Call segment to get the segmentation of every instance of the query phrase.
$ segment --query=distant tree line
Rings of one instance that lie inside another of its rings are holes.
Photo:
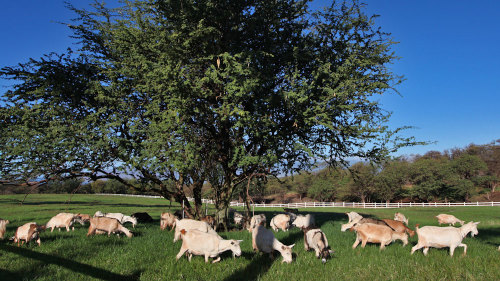
[[[425,202],[432,201],[468,201],[472,196],[484,195],[488,198],[500,183],[500,140],[484,145],[471,145],[462,149],[457,148],[442,152],[434,151],[428,152],[424,155],[418,155],[410,157],[402,157],[390,159],[379,164],[363,162],[358,162],[346,169],[338,169],[326,168],[314,173],[305,173],[278,179],[269,179],[264,188],[254,191],[254,197],[263,197],[271,195],[280,196],[286,201],[286,194],[295,193],[301,199],[305,197],[318,201],[392,202],[399,201]]]
[[[346,169],[325,168],[314,173],[306,173],[280,178],[269,178],[265,181],[257,178],[248,185],[248,195],[255,201],[262,201],[267,195],[285,202],[290,198],[323,201],[389,202],[400,201],[426,202],[431,201],[468,201],[472,196],[485,195],[487,199],[491,193],[497,188],[500,182],[500,140],[492,143],[483,145],[470,145],[465,148],[447,150],[443,152],[431,151],[423,155],[394,158],[379,164],[364,162],[358,162]],[[143,194],[158,195],[154,192],[140,193],[117,180],[99,180],[91,182],[75,179],[62,181],[55,181],[41,187],[35,192],[44,193],[84,193]],[[244,200],[247,194],[247,183],[239,185],[233,196],[233,200]],[[28,191],[20,187],[13,187],[5,186],[0,189],[2,193],[24,193]],[[204,184],[202,198],[213,198],[213,190],[208,184]],[[192,191],[186,186],[186,194],[192,197]],[[128,179],[135,185],[140,184],[136,179]]]

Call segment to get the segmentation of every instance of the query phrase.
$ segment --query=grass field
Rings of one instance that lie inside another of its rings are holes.
[[[497,249],[500,244],[500,207],[415,208],[399,209],[355,209],[333,208],[300,209],[301,213],[313,213],[335,252],[332,259],[325,264],[315,258],[313,251],[304,252],[303,233],[298,229],[276,233],[276,237],[286,245],[295,243],[293,264],[284,264],[280,256],[272,260],[266,255],[253,253],[251,246],[251,234],[246,231],[233,231],[221,234],[224,238],[243,239],[241,246],[243,253],[241,257],[233,259],[230,252],[223,254],[221,262],[214,264],[205,264],[203,256],[195,256],[190,264],[186,258],[176,261],[175,256],[179,250],[181,242],[172,243],[173,232],[161,231],[159,227],[160,212],[168,210],[169,200],[89,195],[74,195],[70,204],[65,204],[69,195],[30,195],[23,206],[18,203],[22,195],[0,196],[0,217],[12,221],[7,227],[6,237],[11,237],[18,226],[33,220],[44,225],[51,217],[60,212],[87,213],[92,215],[95,211],[131,213],[136,212],[148,212],[156,221],[150,224],[140,224],[133,230],[130,224],[124,225],[134,232],[134,238],[100,235],[86,238],[87,228],[77,224],[73,232],[46,231],[41,234],[42,244],[39,248],[36,244],[18,247],[6,239],[0,241],[0,280],[226,280],[432,280],[500,280],[500,253]],[[462,241],[468,245],[467,256],[462,256],[463,248],[456,249],[454,257],[450,257],[448,249],[431,249],[427,258],[419,251],[410,256],[410,248],[417,243],[417,236],[410,238],[410,244],[405,247],[399,241],[390,245],[382,252],[376,244],[368,244],[366,248],[351,249],[356,233],[340,231],[340,225],[347,222],[347,216],[343,214],[351,209],[363,215],[381,218],[393,218],[394,212],[399,211],[409,217],[410,226],[413,230],[416,223],[422,225],[438,225],[434,216],[440,213],[448,213],[466,221],[482,221],[478,226],[479,235],[473,238],[469,236]],[[265,213],[269,221],[280,209],[262,209],[255,212]]]

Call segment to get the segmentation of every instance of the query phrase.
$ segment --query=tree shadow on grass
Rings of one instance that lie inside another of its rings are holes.
[[[479,240],[483,241],[488,244],[494,245],[498,245],[495,243],[491,241],[494,239],[500,237],[500,228],[489,228],[485,229],[479,229],[478,231],[478,235],[474,237],[477,238]],[[468,234],[468,237],[470,237],[470,234]]]
[[[52,255],[37,252],[24,248],[7,245],[0,245],[1,249],[7,252],[9,252],[31,259],[37,260],[47,264],[52,264],[66,268],[74,272],[80,273],[95,278],[112,281],[117,280],[138,280],[140,276],[141,271],[136,271],[130,275],[123,275],[85,264],[60,257]],[[20,273],[15,273],[2,270],[0,273],[8,277],[10,276],[17,280],[24,278]],[[2,279],[3,280],[11,280],[9,279]]]
[[[247,253],[245,252],[241,255],[246,259],[253,259],[249,265],[242,269],[236,271],[230,276],[224,279],[224,281],[243,280],[257,280],[266,273],[275,261],[279,261],[282,258],[279,252],[275,251],[274,253],[274,259],[271,259],[267,253]],[[279,241],[286,245],[290,245],[296,243],[303,235],[302,231],[293,233],[291,231],[286,238]],[[293,254],[294,260],[296,259],[296,254]],[[255,254],[258,257],[254,258]]]
[[[9,271],[4,269],[0,269],[0,280],[23,280],[22,275],[19,274],[14,272]]]

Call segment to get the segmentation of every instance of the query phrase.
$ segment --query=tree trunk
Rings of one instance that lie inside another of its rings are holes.
[[[196,181],[198,182],[194,182],[192,186],[194,201],[195,208],[194,213],[194,217],[198,219],[202,217],[203,217],[203,208],[202,203],[201,192],[203,185],[203,181]]]

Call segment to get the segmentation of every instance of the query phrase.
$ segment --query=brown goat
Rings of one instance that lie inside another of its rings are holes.
[[[415,235],[415,231],[412,230],[406,226],[403,222],[395,220],[389,219],[383,219],[384,222],[397,232],[404,232],[408,233],[410,237],[413,237]]]
[[[126,236],[130,238],[133,236],[131,232],[126,228],[122,226],[120,222],[117,219],[104,217],[95,217],[90,219],[90,224],[89,229],[87,235],[88,236],[96,234],[96,232],[100,232],[98,234],[103,232],[107,232],[109,237],[111,233],[121,232],[125,234]]]

